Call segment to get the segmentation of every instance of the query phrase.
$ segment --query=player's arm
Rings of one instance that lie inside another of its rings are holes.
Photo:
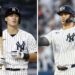
[[[37,60],[37,52],[33,52],[35,53],[30,53],[29,56],[29,61],[32,62],[36,62]]]
[[[35,39],[32,35],[28,35],[30,36],[28,39],[27,44],[28,42],[28,47],[29,57],[29,61],[32,62],[36,62],[37,60],[37,44]]]
[[[38,46],[49,46],[52,42],[52,36],[53,32],[52,31],[47,34],[40,36],[38,40]]]
[[[49,46],[49,42],[47,38],[44,37],[40,37],[38,40],[38,46]]]

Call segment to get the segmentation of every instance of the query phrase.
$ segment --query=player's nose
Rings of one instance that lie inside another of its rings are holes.
[[[65,16],[65,14],[60,15],[62,16],[63,19]]]

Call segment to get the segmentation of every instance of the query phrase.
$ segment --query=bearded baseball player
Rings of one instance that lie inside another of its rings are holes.
[[[67,5],[64,5],[63,7],[62,5],[57,13],[60,17],[62,25],[62,28],[58,30],[54,30],[48,33],[48,34],[41,37],[40,37],[39,41],[39,45],[42,46],[46,46],[51,45],[52,47],[53,52],[54,54],[55,66],[55,70],[54,75],[75,75],[75,28],[74,24],[75,20],[74,22],[74,17],[73,17],[75,13],[71,6]]]
[[[36,42],[33,36],[31,36],[33,35],[29,33],[25,31],[24,31],[21,29],[19,27],[21,20],[21,15],[19,9],[15,7],[10,7],[12,8],[8,8],[5,13],[5,20],[7,27],[8,28],[3,31],[3,47],[4,53],[3,51],[5,59],[5,65],[4,63],[5,69],[5,75],[28,75],[27,71],[28,69],[28,63],[29,61],[34,62],[36,61],[36,51],[37,53],[36,49],[37,51],[36,46]]]

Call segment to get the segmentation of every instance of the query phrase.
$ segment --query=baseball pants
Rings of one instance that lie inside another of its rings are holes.
[[[1,70],[0,68],[0,75],[6,75],[6,74],[5,70]]]

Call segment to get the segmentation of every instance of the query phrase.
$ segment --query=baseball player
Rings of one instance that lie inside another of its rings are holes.
[[[52,47],[52,49],[54,54],[55,66],[55,70],[54,75],[75,75],[75,30],[74,21],[74,17],[73,17],[75,12],[74,11],[71,6],[67,5],[64,5],[63,7],[62,5],[57,13],[60,17],[62,25],[62,28],[58,30],[54,30],[48,33],[48,34],[41,37],[40,37],[39,41],[39,45],[42,46],[46,46],[51,45]]]
[[[19,9],[15,7],[10,7],[12,8],[8,8],[5,13],[5,20],[7,27],[8,28],[3,31],[3,47],[5,60],[5,64],[4,64],[6,72],[5,75],[28,75],[27,72],[28,67],[28,63],[29,61],[33,62],[36,61],[36,42],[34,38],[31,34],[27,32],[22,30],[22,29],[19,28],[19,25],[21,21],[21,15]]]

